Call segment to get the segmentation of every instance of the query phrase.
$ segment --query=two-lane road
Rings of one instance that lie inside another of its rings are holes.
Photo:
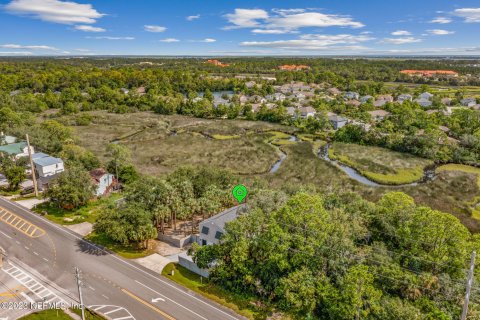
[[[84,303],[113,319],[138,320],[169,319],[187,320],[192,319],[215,320],[230,320],[243,318],[229,310],[179,286],[167,279],[133,262],[128,261],[106,251],[88,242],[69,230],[55,224],[4,198],[0,198],[0,247],[4,248],[12,260],[18,260],[27,266],[35,270],[47,280],[70,293],[72,297],[76,297],[77,288],[73,274],[74,266],[82,271],[85,284],[84,293]]]

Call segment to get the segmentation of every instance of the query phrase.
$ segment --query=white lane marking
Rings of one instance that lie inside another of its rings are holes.
[[[16,240],[15,242],[18,244],[20,244],[20,242]]]
[[[151,302],[154,303],[155,303],[159,301],[163,301],[164,303],[165,299],[161,298],[154,298],[156,299],[152,298]]]
[[[106,315],[117,312],[118,311],[124,309],[121,307],[116,308],[118,309],[114,309],[103,314]]]
[[[18,267],[11,264],[10,261],[10,268],[6,269],[5,268],[1,269],[34,294],[40,299],[48,297],[52,295],[62,303],[66,303],[65,301],[43,285],[31,275],[22,269]],[[46,292],[46,294],[43,293]]]
[[[106,295],[102,294],[102,297],[106,298],[108,300],[109,299]]]
[[[17,207],[19,210],[24,212],[35,219],[49,225],[65,234],[70,236],[77,240],[81,241],[106,253],[111,257],[132,268],[162,283],[187,296],[217,311],[233,319],[237,320],[239,319],[207,302],[202,300],[180,288],[178,288],[168,282],[164,281],[140,268],[128,262],[123,260],[116,255],[112,255],[104,249],[92,243],[87,241],[80,237],[76,235],[71,231],[55,224],[46,219],[36,215],[32,212],[27,210],[23,207],[17,203],[11,202],[4,198],[5,197],[0,196],[2,200],[10,205]]]
[[[32,304],[36,303],[35,302],[35,301],[28,296],[28,295],[23,292],[19,293],[27,300]]]
[[[23,247],[27,250],[28,250],[30,249],[26,246]]]
[[[39,254],[37,252],[33,252],[34,254],[38,256]]]
[[[12,239],[10,236],[1,231],[0,232],[0,233],[7,237],[7,238]]]
[[[136,319],[132,317],[134,316],[126,316],[128,317],[115,318],[112,320],[121,320],[132,319]]]
[[[184,306],[169,298],[161,294],[153,289],[142,283],[136,280],[135,281],[135,282],[142,286],[159,295],[159,296],[163,296],[166,299],[181,307],[197,316],[201,318],[201,319],[208,320],[208,319],[204,317],[190,309]]]
[[[90,288],[92,291],[96,291],[94,290],[96,289],[91,286],[89,286],[89,290]]]
[[[49,260],[45,258],[42,259],[47,262],[49,261]]]

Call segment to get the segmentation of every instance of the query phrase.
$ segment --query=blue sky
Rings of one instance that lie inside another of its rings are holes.
[[[0,0],[0,55],[248,55],[480,55],[480,0],[449,1],[445,0],[305,0],[287,1],[183,0],[171,1],[149,0],[7,0]]]

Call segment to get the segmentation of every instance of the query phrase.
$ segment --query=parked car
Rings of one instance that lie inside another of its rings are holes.
[[[25,188],[19,193],[22,195],[26,195],[30,194],[34,192],[34,186],[30,186]]]

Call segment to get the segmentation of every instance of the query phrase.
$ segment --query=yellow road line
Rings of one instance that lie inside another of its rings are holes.
[[[22,233],[32,238],[37,238],[42,236],[46,234],[44,230],[36,226],[30,222],[22,218],[3,208],[0,209],[6,213],[0,214],[0,221],[4,222]],[[28,226],[25,230],[22,229]],[[29,232],[30,228],[33,230]]]
[[[121,291],[128,295],[132,298],[136,300],[146,306],[155,311],[166,318],[170,320],[176,320],[176,319],[166,313],[154,306],[149,303],[138,297],[132,293],[125,289],[121,289]]]

